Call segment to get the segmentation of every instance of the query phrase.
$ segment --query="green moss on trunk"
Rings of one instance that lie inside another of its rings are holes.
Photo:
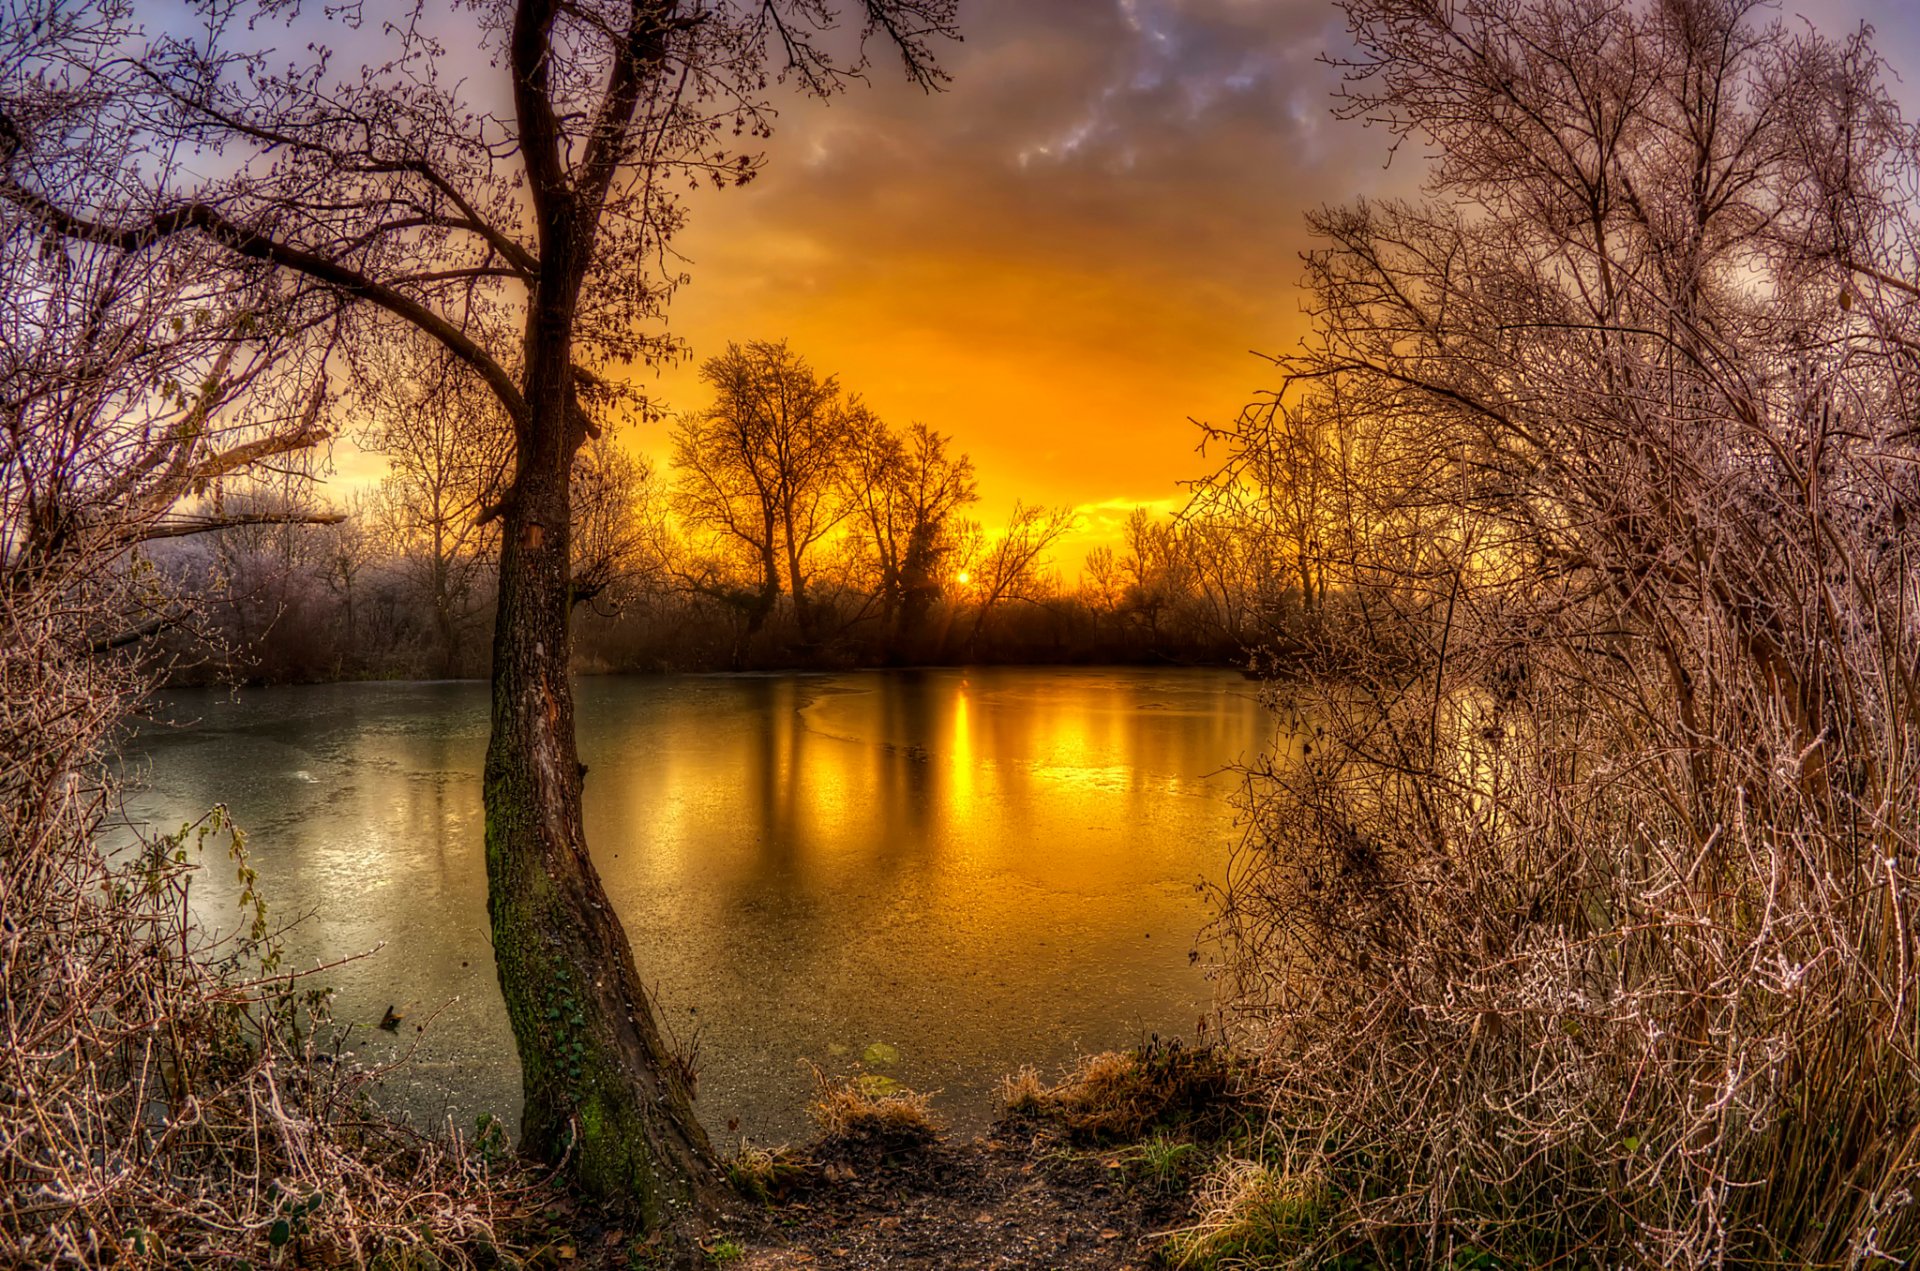
[[[582,772],[575,747],[568,665],[568,472],[572,447],[560,446],[524,457],[504,526],[492,683],[492,729],[484,779],[489,916],[499,978],[522,1065],[525,1098],[522,1146],[533,1157],[565,1166],[586,1193],[629,1211],[650,1230],[696,1231],[724,1194],[724,1184],[704,1133],[693,1115],[690,1090],[656,1024],[627,940],[586,851],[581,814]],[[547,404],[564,418],[566,402]]]

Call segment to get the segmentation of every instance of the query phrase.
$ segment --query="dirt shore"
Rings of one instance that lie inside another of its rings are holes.
[[[752,1269],[820,1268],[834,1271],[873,1268],[1144,1268],[1152,1263],[1157,1234],[1180,1221],[1182,1201],[1131,1181],[1122,1159],[1112,1153],[1068,1147],[1052,1134],[1029,1126],[1003,1125],[987,1136],[964,1143],[937,1142],[904,1159],[824,1165],[818,1180],[768,1209],[764,1226],[735,1236],[744,1254],[734,1265]]]

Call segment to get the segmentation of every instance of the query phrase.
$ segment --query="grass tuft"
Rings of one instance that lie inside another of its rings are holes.
[[[1212,1271],[1245,1266],[1265,1266],[1299,1253],[1325,1228],[1330,1202],[1329,1189],[1317,1174],[1294,1175],[1264,1162],[1230,1157],[1216,1165],[1201,1183],[1194,1224],[1169,1233],[1161,1254],[1171,1266],[1194,1271]]]
[[[815,1091],[806,1111],[820,1129],[824,1146],[851,1147],[890,1153],[924,1147],[936,1139],[942,1125],[931,1107],[931,1095],[914,1091],[891,1081],[875,1081],[867,1077],[831,1078],[814,1069]]]
[[[1234,1076],[1225,1051],[1213,1046],[1187,1047],[1178,1041],[1156,1041],[1128,1052],[1105,1052],[1084,1057],[1058,1085],[1045,1087],[1030,1067],[1002,1080],[1000,1098],[1011,1115],[1044,1116],[1058,1121],[1074,1137],[1088,1141],[1132,1141],[1156,1129],[1181,1127],[1214,1119],[1233,1102]]]
[[[753,1146],[743,1141],[740,1151],[725,1163],[729,1180],[742,1195],[760,1204],[769,1204],[783,1197],[807,1176],[813,1164],[784,1145],[768,1148]]]
[[[1184,1190],[1200,1159],[1201,1149],[1195,1144],[1162,1131],[1155,1131],[1125,1155],[1131,1175],[1153,1191],[1166,1195],[1173,1195]]]
[[[745,1257],[745,1247],[735,1240],[722,1238],[705,1249],[706,1258],[709,1264],[718,1266],[736,1262]]]
[[[1007,1115],[1019,1117],[1032,1117],[1041,1115],[1045,1111],[1048,1088],[1031,1065],[1023,1065],[1017,1072],[1001,1077],[997,1091],[1000,1102]]]

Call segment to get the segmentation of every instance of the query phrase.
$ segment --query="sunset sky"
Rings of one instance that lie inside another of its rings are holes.
[[[1412,192],[1421,157],[1408,149],[1388,167],[1388,135],[1331,117],[1338,73],[1317,59],[1346,45],[1344,17],[1330,0],[962,0],[963,44],[945,50],[949,91],[923,96],[882,61],[870,83],[822,105],[787,93],[762,176],[745,188],[698,195],[678,244],[693,280],[673,301],[669,326],[691,344],[692,358],[646,387],[671,410],[698,410],[709,400],[697,364],[733,340],[784,339],[899,426],[918,419],[952,436],[977,462],[982,500],[973,513],[992,528],[1017,498],[1082,508],[1085,528],[1058,556],[1069,575],[1135,504],[1178,505],[1182,480],[1206,471],[1191,418],[1224,420],[1276,377],[1253,352],[1287,352],[1304,331],[1298,283],[1305,211],[1358,196]],[[1785,0],[1777,12],[1834,35],[1871,21],[1911,113],[1920,96],[1920,4],[1913,0]],[[665,468],[666,426],[633,427],[627,441]],[[366,458],[345,455],[342,469],[365,471]]]
[[[970,0],[962,9],[965,43],[946,52],[950,90],[926,97],[879,64],[870,85],[824,104],[795,102],[785,110],[762,176],[747,187],[700,198],[681,240],[694,281],[675,300],[670,324],[693,345],[695,360],[661,379],[656,392],[673,407],[705,401],[696,363],[731,339],[784,338],[898,425],[917,419],[954,436],[979,467],[982,521],[1000,523],[1015,498],[1082,507],[1087,531],[1059,554],[1068,571],[1138,503],[1178,503],[1181,479],[1205,470],[1190,417],[1229,418],[1267,378],[1250,349],[1277,350],[1298,338],[1303,209],[1406,182],[1402,168],[1385,172],[1382,139],[1329,117],[1333,72],[1315,59],[1343,38],[1344,20],[1325,0]],[[664,428],[635,430],[639,447],[663,456]]]

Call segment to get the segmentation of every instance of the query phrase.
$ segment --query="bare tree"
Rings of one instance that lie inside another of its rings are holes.
[[[1324,560],[1335,503],[1333,476],[1338,467],[1338,382],[1294,405],[1275,394],[1247,408],[1230,428],[1209,430],[1209,441],[1226,441],[1233,459],[1209,485],[1210,496],[1231,506],[1230,517],[1259,526],[1261,540],[1284,551],[1305,612],[1316,610],[1324,590]],[[1228,512],[1226,507],[1215,506],[1214,512]]]
[[[658,355],[670,345],[650,327],[673,281],[646,272],[677,219],[668,178],[685,172],[738,180],[752,173],[752,158],[723,151],[728,128],[763,134],[762,95],[771,66],[824,93],[847,76],[812,37],[833,15],[829,4],[690,0],[496,0],[383,27],[386,56],[337,76],[325,49],[291,65],[248,40],[280,7],[216,6],[198,27],[143,36],[119,5],[83,9],[106,36],[70,39],[56,53],[95,104],[95,134],[133,137],[138,152],[121,156],[37,123],[40,88],[18,83],[0,104],[6,139],[0,196],[48,235],[142,262],[161,244],[193,242],[236,269],[307,291],[353,341],[377,338],[380,324],[399,323],[436,342],[488,386],[514,433],[511,473],[495,509],[502,538],[490,739],[484,782],[490,918],[500,982],[523,1062],[523,1147],[566,1166],[586,1189],[633,1209],[648,1226],[688,1222],[720,1191],[708,1144],[690,1109],[690,1092],[656,1025],[630,947],[586,853],[567,669],[572,459],[595,427],[588,410],[617,391],[593,366]],[[865,26],[899,48],[913,80],[935,81],[928,41],[951,32],[949,0],[865,0]],[[497,99],[476,100],[477,83],[451,71],[447,21],[470,41],[475,27],[500,76]],[[156,166],[159,156],[218,151],[220,162],[195,169]],[[89,167],[106,174],[93,186],[75,179]]]
[[[1007,601],[1036,601],[1046,588],[1047,551],[1077,524],[1078,516],[1070,507],[1048,508],[1016,501],[1005,529],[992,540],[978,545],[962,557],[974,598],[975,616],[967,638],[968,650],[976,650],[995,610]]]
[[[1111,619],[1117,616],[1124,592],[1124,583],[1119,562],[1112,546],[1103,544],[1089,551],[1084,561],[1080,591],[1083,603],[1096,615]]]
[[[955,550],[958,511],[978,499],[971,460],[965,453],[949,454],[949,438],[916,421],[902,437],[869,412],[855,414],[845,478],[848,500],[854,508],[855,532],[876,576],[873,582],[882,604],[882,619],[897,647],[919,630],[931,606],[940,596],[948,562]]]
[[[326,530],[319,546],[320,575],[324,583],[342,599],[343,607],[344,645],[350,656],[358,649],[359,629],[356,617],[356,586],[383,555],[382,544],[370,522],[378,518],[374,501],[364,490],[348,496],[341,523]]]
[[[665,500],[650,462],[623,452],[610,439],[602,438],[586,445],[579,456],[573,489],[573,603],[588,603],[607,613],[615,613],[629,596],[660,590],[665,584],[671,540],[665,522]]]
[[[178,239],[136,254],[51,236],[11,203],[0,202],[0,1088],[0,1262],[21,1266],[200,1264],[271,1255],[277,1186],[337,1199],[315,1257],[358,1262],[488,1230],[459,1165],[433,1143],[410,1143],[405,1172],[394,1167],[400,1136],[357,1111],[350,1129],[340,1123],[363,1083],[340,1066],[312,1064],[292,1023],[302,1020],[260,906],[236,935],[209,932],[188,903],[200,844],[224,846],[247,884],[245,843],[216,810],[196,827],[137,843],[121,835],[113,747],[161,671],[150,638],[185,617],[187,608],[149,554],[191,535],[310,514],[227,497],[238,484],[277,475],[322,441],[324,332],[306,324],[298,292],[256,272],[225,270],[207,245]],[[47,6],[0,19],[0,100],[28,103],[0,134],[0,153],[17,157],[27,129],[81,143],[94,160],[62,170],[69,189],[99,194],[127,153],[66,59],[103,57],[120,48],[114,24],[78,6]],[[165,156],[147,156],[146,176],[164,168]]]
[[[1142,506],[1133,508],[1123,526],[1124,555],[1117,564],[1126,580],[1121,597],[1122,608],[1145,624],[1150,649],[1158,644],[1164,617],[1190,599],[1194,575],[1178,522],[1156,520],[1148,508]]]
[[[239,525],[329,519],[286,504],[269,508],[224,507],[224,486],[300,456],[325,441],[323,349],[272,279],[218,270],[215,252],[194,243],[134,256],[82,242],[48,238],[33,219],[8,206],[0,223],[5,280],[0,346],[0,516],[4,516],[0,565],[22,592],[65,574],[82,558],[91,576],[105,551],[122,565],[134,546]],[[35,126],[65,132],[86,127],[92,97],[37,78]],[[155,612],[128,631],[89,634],[114,645],[156,631],[166,615]],[[71,20],[88,40],[105,34],[63,14],[45,28],[60,33]],[[98,189],[98,174],[62,172],[79,190]],[[0,130],[0,157],[20,146]],[[111,142],[94,140],[111,163]]]
[[[716,391],[715,403],[702,415],[683,421],[675,433],[675,466],[683,475],[675,490],[680,514],[695,525],[740,543],[753,557],[759,576],[759,591],[750,615],[750,635],[771,615],[784,575],[803,640],[814,636],[813,612],[806,593],[813,549],[847,514],[840,477],[856,408],[846,401],[834,376],[821,377],[784,343],[735,344],[703,364],[702,377]]]
[[[1747,1],[1345,0],[1356,43],[1346,108],[1431,149],[1429,202],[1356,204],[1311,218],[1324,246],[1307,260],[1316,332],[1286,368],[1292,393],[1338,392],[1322,547],[1314,556],[1343,620],[1322,630],[1323,673],[1276,694],[1301,708],[1303,758],[1255,786],[1258,830],[1225,898],[1250,1004],[1285,1063],[1276,1105],[1338,1133],[1314,1168],[1356,1182],[1323,1241],[1447,1262],[1469,1246],[1500,1261],[1859,1265],[1915,1246],[1915,1037],[1916,725],[1914,362],[1913,146],[1861,36],[1838,45],[1765,21]],[[1310,396],[1252,431],[1250,465],[1319,409]]]
[[[440,675],[453,678],[463,672],[462,641],[484,596],[482,585],[493,569],[498,550],[497,524],[482,514],[500,499],[514,441],[510,424],[485,384],[439,347],[407,332],[400,337],[350,351],[355,364],[356,400],[367,421],[358,435],[361,446],[387,458],[382,504],[392,545],[400,547],[428,602],[438,639]]]
[[[322,585],[318,582],[320,538],[307,523],[341,520],[338,513],[307,510],[314,504],[304,475],[264,473],[216,482],[201,504],[220,527],[176,543],[157,545],[145,553],[155,568],[168,574],[170,588],[184,588],[199,574],[202,586],[187,604],[193,623],[168,643],[170,652],[203,654],[230,675],[278,680],[300,665],[313,665],[327,638]]]
[[[1211,628],[1230,643],[1245,646],[1255,635],[1253,616],[1273,608],[1274,570],[1270,563],[1272,554],[1263,537],[1207,490],[1197,490],[1180,513],[1180,539],[1193,575],[1193,590]]]
[[[1294,648],[1320,624],[1331,578],[1347,579],[1363,557],[1380,569],[1384,544],[1394,539],[1416,554],[1432,537],[1425,519],[1414,515],[1411,501],[1390,505],[1378,492],[1394,488],[1403,470],[1414,484],[1431,475],[1401,462],[1413,456],[1391,452],[1389,435],[1368,429],[1342,392],[1340,379],[1330,377],[1295,395],[1268,392],[1242,410],[1230,425],[1205,427],[1203,447],[1225,452],[1222,467],[1198,483],[1180,517],[1202,596],[1239,640],[1250,618],[1258,619],[1269,635]]]

